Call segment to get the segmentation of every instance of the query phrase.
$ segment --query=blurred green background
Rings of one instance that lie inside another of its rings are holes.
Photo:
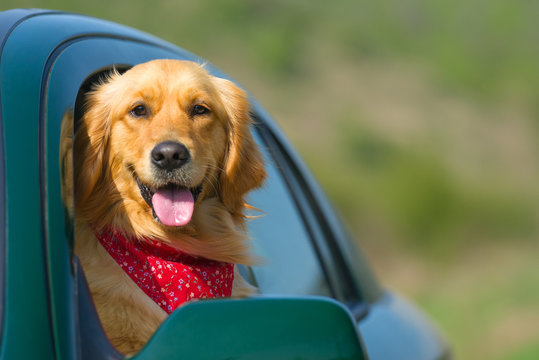
[[[2,0],[0,10],[18,7],[50,8],[92,15],[142,29],[192,51],[218,66],[252,92],[284,129],[354,231],[379,276],[386,284],[416,301],[435,320],[452,343],[458,359],[539,359],[539,185],[539,36],[539,1],[467,0],[387,0],[373,1],[351,0],[322,1],[174,0],[68,0]]]

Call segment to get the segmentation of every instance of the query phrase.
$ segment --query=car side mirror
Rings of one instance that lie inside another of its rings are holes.
[[[133,359],[139,360],[156,359],[255,359],[259,360],[270,359],[290,360],[305,359],[313,360],[320,359],[367,359],[365,354],[356,324],[347,309],[341,304],[331,299],[319,297],[299,298],[256,298],[237,300],[206,300],[194,302],[183,306],[171,314],[146,345]]]

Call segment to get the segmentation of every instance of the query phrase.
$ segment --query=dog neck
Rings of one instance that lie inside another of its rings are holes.
[[[226,297],[231,296],[234,273],[234,264],[214,261],[192,256],[182,252],[160,241],[145,238],[141,239],[130,238],[117,231],[108,229],[95,234],[101,244],[127,275],[154,301],[169,314],[182,304],[193,299]]]

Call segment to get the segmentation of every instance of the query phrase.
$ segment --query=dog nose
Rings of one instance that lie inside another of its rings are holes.
[[[158,144],[154,148],[151,153],[151,159],[153,164],[162,169],[170,171],[180,168],[182,166],[190,160],[190,155],[188,149],[182,144],[175,142],[170,141],[166,141]]]

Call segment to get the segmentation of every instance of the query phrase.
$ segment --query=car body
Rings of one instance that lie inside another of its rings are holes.
[[[204,62],[198,57],[176,46],[137,30],[85,16],[45,10],[16,9],[0,13],[0,249],[1,359],[122,358],[108,343],[98,322],[82,272],[72,251],[73,224],[62,205],[60,183],[62,171],[58,164],[60,125],[64,112],[71,111],[80,118],[82,93],[104,72],[113,68],[126,69],[136,64],[159,58],[170,58]],[[225,300],[202,302],[182,307],[173,313],[146,347],[136,358],[154,358],[168,345],[178,342],[173,337],[190,316],[203,322],[205,314],[214,312],[240,315],[241,320],[223,341],[237,344],[236,352],[218,352],[224,358],[317,358],[350,358],[431,360],[451,358],[448,345],[428,319],[415,307],[399,296],[383,288],[372,275],[366,262],[316,183],[275,123],[252,96],[255,124],[253,132],[267,159],[269,177],[266,186],[250,195],[249,203],[265,212],[264,216],[248,224],[255,249],[266,261],[263,265],[240,269],[243,275],[260,289],[262,295],[252,300]],[[276,321],[279,329],[288,329],[292,336],[285,340],[281,332],[274,330]],[[206,66],[215,76],[228,77],[211,65]],[[316,331],[308,340],[298,337]],[[256,343],[261,337],[268,340],[264,345]],[[197,357],[217,359],[216,354]],[[317,340],[316,336],[329,338],[327,342]],[[337,337],[344,345],[336,349]]]

